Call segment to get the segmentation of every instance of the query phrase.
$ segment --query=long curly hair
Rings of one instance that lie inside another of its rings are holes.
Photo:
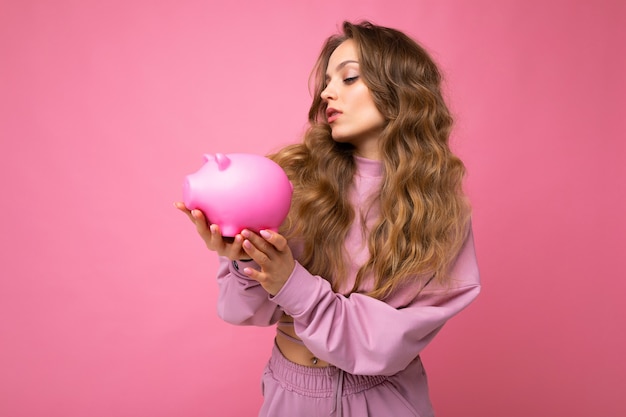
[[[320,96],[325,87],[325,74],[331,53],[345,40],[352,39],[356,45],[362,79],[369,89],[375,104],[387,121],[379,142],[384,175],[376,202],[380,207],[380,216],[369,232],[368,243],[370,258],[359,270],[352,292],[357,290],[367,275],[374,276],[374,288],[367,294],[380,300],[388,297],[400,286],[412,280],[435,280],[442,284],[449,284],[449,271],[468,233],[470,209],[462,190],[462,184],[465,168],[461,160],[452,153],[449,146],[449,137],[453,120],[441,92],[441,73],[425,49],[402,32],[367,22],[357,23],[343,22],[342,33],[327,38],[311,75],[313,99],[309,112],[309,124],[302,143],[288,146],[269,156],[283,167],[294,186],[292,208],[281,230],[287,237],[301,242],[303,251],[298,260],[312,273],[329,280],[336,291],[346,279],[348,254],[344,253],[344,241],[356,214],[348,198],[356,168],[354,161],[352,145],[333,141],[325,115],[326,103]]]

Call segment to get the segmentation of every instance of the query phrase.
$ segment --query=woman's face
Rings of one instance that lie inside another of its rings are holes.
[[[379,149],[378,142],[382,131],[386,123],[384,118],[375,105],[369,89],[362,80],[359,65],[355,44],[353,40],[349,39],[338,46],[330,57],[326,73],[326,88],[321,92],[321,97],[327,105],[326,117],[332,132],[332,138],[338,142],[349,143],[356,147],[357,155],[372,159],[379,159]]]

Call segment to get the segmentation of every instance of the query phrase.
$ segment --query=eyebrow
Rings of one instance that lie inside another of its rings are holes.
[[[340,70],[344,67],[349,64],[354,63],[358,64],[358,61],[354,60],[345,60],[338,64],[335,70],[335,71],[339,71]],[[330,75],[328,74],[325,75],[325,79],[327,82],[330,78]]]

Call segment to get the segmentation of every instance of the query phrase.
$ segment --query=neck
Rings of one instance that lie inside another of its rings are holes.
[[[382,160],[381,159],[380,153],[377,147],[366,147],[362,148],[359,148],[355,149],[354,155],[363,158],[378,161]]]

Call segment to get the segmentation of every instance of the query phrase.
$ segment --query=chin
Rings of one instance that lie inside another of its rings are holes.
[[[342,143],[350,143],[351,141],[351,136],[343,134],[339,132],[332,131],[331,134],[332,139],[337,142]]]

